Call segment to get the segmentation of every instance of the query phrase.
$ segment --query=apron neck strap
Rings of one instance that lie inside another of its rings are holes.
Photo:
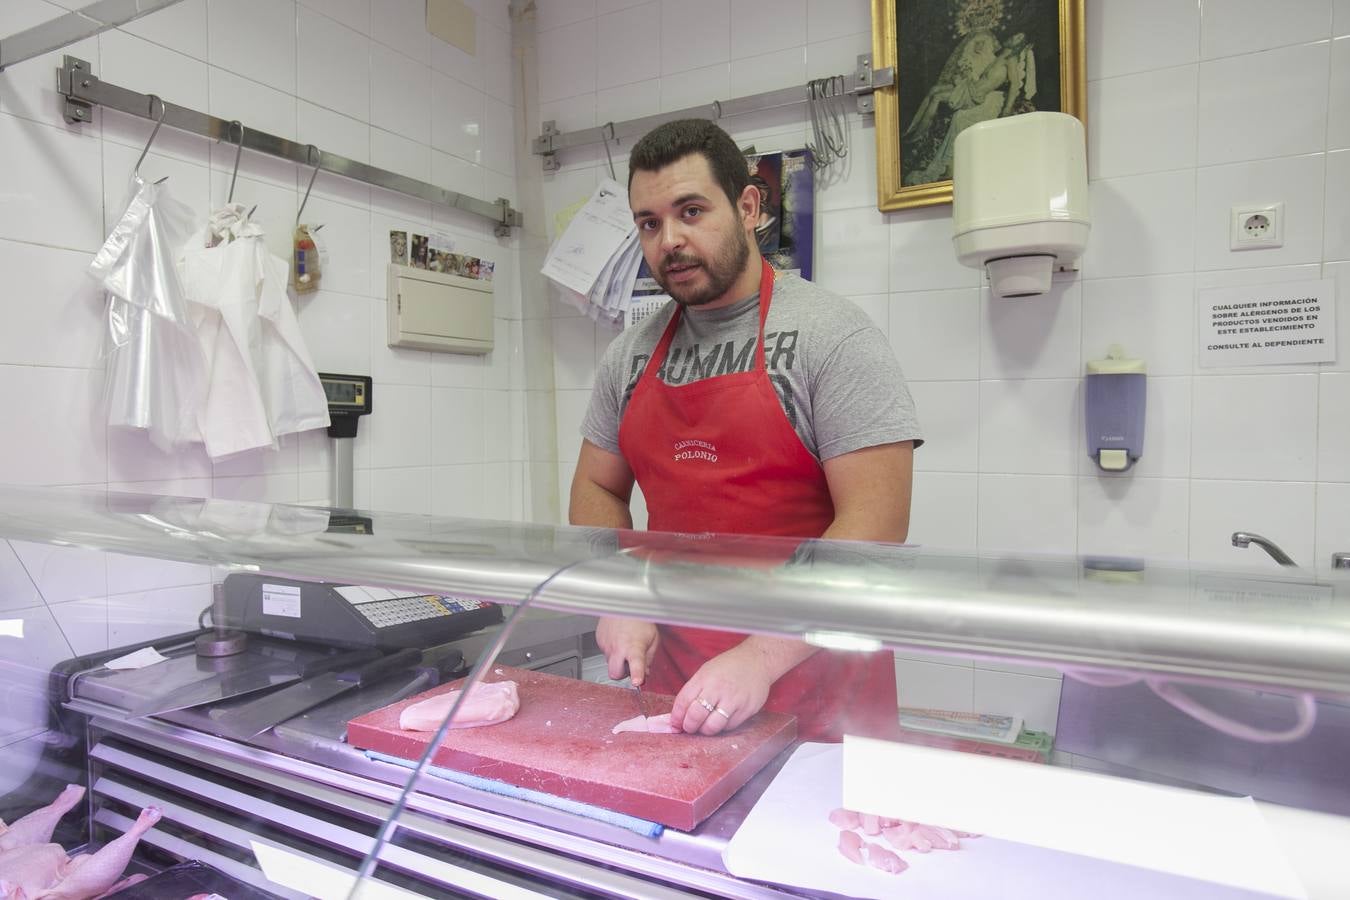
[[[761,273],[758,298],[759,325],[755,348],[755,370],[765,369],[764,342],[763,338],[774,285],[775,271],[766,260],[761,257]],[[683,307],[677,304],[676,310],[657,345],[654,349],[643,374],[658,371],[665,359],[684,313]]]

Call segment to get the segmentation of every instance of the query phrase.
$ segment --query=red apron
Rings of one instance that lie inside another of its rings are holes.
[[[754,366],[750,371],[712,377],[679,386],[666,385],[658,376],[682,317],[678,307],[637,383],[619,428],[619,449],[633,471],[647,503],[650,530],[694,533],[711,532],[817,538],[833,523],[834,510],[823,468],[801,441],[788,420],[766,370],[762,338],[773,291],[773,269],[763,261]],[[820,650],[773,684],[765,708],[798,716],[800,740],[839,740],[844,732],[890,738],[897,728],[897,699],[893,658],[891,652],[860,653]],[[745,640],[742,634],[662,625],[658,648],[644,688],[675,695],[704,662]]]

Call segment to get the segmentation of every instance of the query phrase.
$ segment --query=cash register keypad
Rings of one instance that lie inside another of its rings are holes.
[[[391,627],[479,609],[486,605],[479,601],[440,595],[419,595],[359,604],[356,608],[375,627]]]

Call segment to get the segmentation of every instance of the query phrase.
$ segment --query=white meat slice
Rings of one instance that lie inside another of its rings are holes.
[[[612,734],[618,734],[626,732],[632,732],[662,734],[670,734],[681,733],[671,723],[669,713],[649,717],[640,715],[630,719],[622,721],[612,728]]]
[[[450,727],[454,729],[487,726],[507,721],[515,715],[521,705],[516,681],[506,680],[497,682],[476,684],[469,692]],[[403,730],[434,731],[438,729],[463,691],[455,690],[406,707],[400,714],[399,725]]]

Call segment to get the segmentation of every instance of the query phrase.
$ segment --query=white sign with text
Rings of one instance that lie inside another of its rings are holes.
[[[1199,291],[1199,366],[1204,367],[1298,364],[1336,361],[1335,282],[1329,279],[1320,280],[1209,289]]]

